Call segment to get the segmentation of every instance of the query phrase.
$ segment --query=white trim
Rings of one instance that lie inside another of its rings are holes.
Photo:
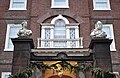
[[[13,48],[8,48],[9,39],[10,37],[9,32],[10,34],[10,28],[12,27],[16,27],[21,26],[22,28],[21,24],[7,24],[7,25],[6,38],[5,42],[5,46],[4,51],[13,51],[14,49],[14,45]]]
[[[66,0],[66,5],[64,7],[63,5],[59,6],[54,5],[54,2],[56,1],[52,0],[51,3],[51,8],[69,8],[68,0]]]
[[[115,43],[114,34],[113,28],[113,24],[103,24],[103,28],[104,26],[109,27],[110,27],[110,31],[111,37],[110,39],[114,39],[113,40],[110,46],[110,50],[112,51],[116,51]]]
[[[107,0],[107,4],[108,8],[96,8],[96,0],[93,0],[93,10],[111,10],[110,6],[110,2],[111,1]],[[102,0],[100,0],[100,1],[101,1]]]
[[[61,19],[65,21],[65,24],[69,24],[69,23],[68,19],[64,17],[60,14],[58,16],[52,19],[51,24],[55,24],[55,21],[59,19]]]
[[[9,10],[27,10],[27,0],[24,0],[25,5],[24,8],[17,8],[13,7],[15,8],[12,7],[13,3],[13,0],[10,0],[10,5]]]
[[[1,77],[2,78],[7,78],[4,76],[9,75],[7,76],[11,75],[11,72],[2,72]]]

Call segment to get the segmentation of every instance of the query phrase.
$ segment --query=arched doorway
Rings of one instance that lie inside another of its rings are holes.
[[[57,76],[59,75],[55,75],[48,78],[72,78],[72,77],[65,75],[64,75],[61,77]]]

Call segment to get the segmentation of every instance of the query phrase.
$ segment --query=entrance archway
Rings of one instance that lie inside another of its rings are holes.
[[[65,75],[64,75],[61,77],[57,76],[59,75],[55,75],[48,78],[72,78],[72,77]]]

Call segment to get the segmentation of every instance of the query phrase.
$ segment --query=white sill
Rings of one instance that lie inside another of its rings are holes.
[[[9,8],[9,10],[28,10],[25,8]]]
[[[69,6],[51,6],[51,8],[69,8]]]
[[[14,51],[14,49],[4,49],[4,51]]]
[[[110,49],[110,51],[116,51],[116,49]]]
[[[92,9],[95,10],[107,10],[105,11],[109,10],[108,11],[112,9],[106,9],[102,8],[104,9]]]

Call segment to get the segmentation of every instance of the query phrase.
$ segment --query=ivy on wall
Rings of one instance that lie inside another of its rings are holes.
[[[10,78],[27,78],[31,77],[33,73],[34,73],[36,68],[38,68],[40,70],[53,70],[53,75],[56,71],[57,73],[62,71],[67,70],[71,73],[74,72],[77,74],[79,71],[86,72],[90,72],[94,75],[100,78],[110,78],[108,77],[112,78],[116,78],[116,77],[117,76],[117,78],[119,78],[120,78],[120,77],[112,73],[113,72],[105,71],[103,69],[89,65],[85,66],[87,65],[83,64],[77,65],[79,64],[72,65],[69,63],[65,61],[61,61],[63,62],[58,62],[54,64],[49,65],[41,63],[33,62],[32,62],[28,65],[29,66],[25,68],[25,70],[17,72],[16,74],[12,75],[10,75]]]

